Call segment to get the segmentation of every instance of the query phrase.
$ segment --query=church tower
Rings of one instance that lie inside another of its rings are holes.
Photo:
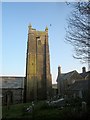
[[[46,27],[45,31],[38,31],[35,29],[33,29],[31,25],[29,26],[28,35],[27,50],[26,67],[26,71],[25,88],[25,94],[26,102],[29,102],[31,100],[41,100],[46,99],[51,96],[52,82],[50,70],[50,57],[49,52],[48,35],[48,28]]]

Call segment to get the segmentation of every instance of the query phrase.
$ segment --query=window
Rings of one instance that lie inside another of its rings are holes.
[[[38,45],[41,45],[41,40],[38,40]]]
[[[37,37],[37,44],[40,45],[41,45],[41,41],[40,37]]]

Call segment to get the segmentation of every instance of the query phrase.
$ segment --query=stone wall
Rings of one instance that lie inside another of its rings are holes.
[[[14,89],[16,88],[12,89],[14,88],[8,89],[9,88],[5,89],[2,89],[2,103],[3,105],[12,104],[22,103],[23,101],[23,89],[19,88]]]

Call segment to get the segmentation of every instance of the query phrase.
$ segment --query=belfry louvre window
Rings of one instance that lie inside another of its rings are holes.
[[[41,41],[40,37],[36,37],[38,45],[41,45]]]

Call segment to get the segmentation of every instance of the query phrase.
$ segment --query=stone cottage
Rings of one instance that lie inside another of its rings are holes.
[[[58,91],[58,95],[62,96],[66,94],[66,92],[70,85],[73,85],[71,84],[75,83],[75,81],[83,80],[84,79],[76,70],[68,72],[69,73],[61,73],[61,68],[59,65],[58,70],[58,74],[57,78],[56,82],[57,80]]]

